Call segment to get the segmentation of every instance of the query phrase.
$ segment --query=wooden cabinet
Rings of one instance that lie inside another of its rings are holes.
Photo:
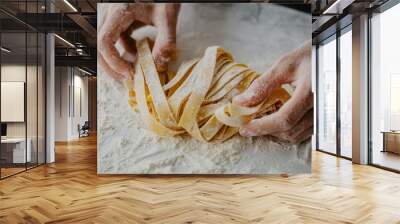
[[[383,134],[383,152],[390,152],[400,154],[400,132],[382,132]]]

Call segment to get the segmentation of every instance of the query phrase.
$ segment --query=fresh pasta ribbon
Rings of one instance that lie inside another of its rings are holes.
[[[245,65],[234,62],[232,55],[226,52],[222,48],[215,46],[207,48],[203,57],[199,59],[195,59],[184,62],[179,68],[176,75],[170,72],[164,75],[157,72],[148,41],[144,39],[137,42],[138,60],[135,70],[134,80],[126,80],[125,84],[128,89],[129,103],[133,110],[138,112],[148,129],[160,136],[174,136],[186,133],[195,138],[202,141],[221,142],[228,139],[237,133],[239,128],[247,123],[253,118],[274,112],[290,98],[289,93],[281,87],[274,90],[268,99],[254,107],[242,107],[231,103],[233,97],[247,89],[252,82],[260,75]]]

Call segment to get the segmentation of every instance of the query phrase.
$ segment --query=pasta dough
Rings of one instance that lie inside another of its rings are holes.
[[[129,102],[132,109],[139,112],[148,129],[160,136],[173,136],[187,133],[198,140],[204,141],[221,142],[227,140],[238,132],[238,128],[252,119],[275,111],[291,97],[282,86],[274,90],[269,98],[255,107],[242,107],[231,103],[232,98],[243,91],[260,75],[243,64],[236,63],[231,55],[219,47],[215,46],[207,48],[202,58],[190,60],[183,63],[179,68],[176,75],[170,72],[166,74],[158,74],[147,39],[137,41],[138,61],[135,68],[134,80],[127,80],[126,85],[129,92]]]

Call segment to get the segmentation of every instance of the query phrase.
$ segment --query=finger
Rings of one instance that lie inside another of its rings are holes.
[[[271,133],[270,135],[274,136],[280,139],[293,143],[297,143],[297,137],[307,130],[313,127],[313,111],[311,108],[304,116],[294,127],[288,130],[283,132]]]
[[[136,47],[136,42],[131,36],[133,30],[137,28],[136,26],[131,25],[128,30],[127,30],[122,33],[120,38],[119,41],[125,51],[124,53],[123,51],[122,57],[123,59],[132,63],[134,63],[136,60],[136,56],[137,52]]]
[[[154,46],[153,51],[153,55],[155,62],[158,71],[163,71],[167,70],[167,64],[175,53],[176,51],[176,31],[177,19],[180,7],[179,4],[165,4],[156,6],[153,21],[153,22],[157,29],[157,35]]]
[[[122,79],[123,77],[121,74],[117,73],[111,69],[105,61],[100,52],[101,51],[98,51],[97,58],[98,63],[101,69],[110,76],[118,80]],[[105,22],[108,14],[108,11],[112,8],[111,6],[113,5],[105,4],[100,4],[99,7],[99,21],[97,24],[97,30],[99,30],[100,31],[104,25]]]
[[[292,76],[295,71],[293,62],[295,59],[288,54],[277,61],[269,72],[261,76],[254,81],[247,90],[240,94],[233,99],[233,103],[244,106],[254,106],[265,100],[271,93],[275,89],[283,84],[287,83],[292,81]]]
[[[293,137],[291,136],[296,136],[303,132],[307,129],[311,127],[313,127],[313,119],[314,121],[313,113],[313,109],[310,109],[301,119],[294,127],[284,132],[288,135],[287,136]]]
[[[297,136],[295,138],[293,141],[295,143],[300,143],[308,139],[313,135],[313,132],[314,130],[312,126],[311,128],[309,128],[303,132],[301,133]]]
[[[279,137],[274,137],[276,136],[269,135],[269,138],[276,142],[282,142],[294,144],[298,144],[301,143],[306,140],[310,138],[313,134],[313,128],[308,128],[297,136],[292,139],[288,139]]]
[[[98,59],[99,65],[105,73],[106,73],[112,77],[118,80],[120,80],[124,79],[125,76],[114,71],[107,63],[104,59],[100,52],[99,54],[98,52]]]
[[[124,50],[122,54],[122,58],[127,61],[133,64],[136,63],[137,56],[136,41],[131,36],[133,31],[134,31],[146,25],[146,24],[140,21],[134,21],[131,25],[126,31],[122,33],[120,38],[119,41],[121,44]]]
[[[311,53],[311,42],[307,42],[302,46],[287,54],[282,57],[274,64],[269,72],[255,80],[248,89],[241,94],[237,96],[233,99],[233,103],[244,106],[253,106],[258,104],[267,98],[274,89],[284,84],[293,82],[296,78],[296,74],[301,74],[303,67],[307,68],[307,65],[311,63],[304,62],[304,60],[310,57]],[[310,70],[308,68],[307,72]]]
[[[98,9],[99,15],[99,20],[97,24],[97,30],[101,30],[101,29],[103,26],[107,17],[108,11],[110,5],[106,4],[100,4]]]
[[[134,13],[130,11],[127,11],[123,4],[115,6],[111,14],[108,10],[108,16],[105,21],[99,34],[99,40],[98,47],[99,45],[99,50],[104,59],[107,63],[109,67],[117,73],[122,74],[126,77],[128,77],[132,71],[132,66],[120,56],[115,46],[116,41],[120,38],[121,34],[128,29],[134,19]]]
[[[259,136],[266,135],[272,133],[268,129],[268,128],[272,128],[274,129],[273,133],[279,130],[279,127],[281,122],[276,114],[271,114],[258,119],[255,119],[251,121],[247,124],[240,128],[239,131],[240,135],[245,136],[243,137]]]
[[[291,143],[287,140],[283,140],[285,139],[280,138],[270,135],[266,136],[271,140],[275,142],[276,142]]]
[[[311,83],[305,80],[302,84],[297,87],[292,97],[276,112],[270,115],[265,116],[261,118],[253,120],[244,126],[240,130],[240,134],[247,137],[251,136],[255,136],[264,135],[276,132],[280,132],[288,130],[296,125],[301,118],[305,115],[305,113],[313,107],[313,96],[311,90]]]
[[[244,92],[233,98],[233,103],[238,105],[245,106],[254,106],[258,104],[264,100],[270,95],[271,91],[281,85],[283,81],[279,75],[275,73],[272,73],[275,71],[273,70],[261,76],[254,81],[253,82]]]

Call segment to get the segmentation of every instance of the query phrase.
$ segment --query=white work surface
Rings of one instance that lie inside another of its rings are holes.
[[[143,123],[139,115],[131,111],[127,101],[127,92],[121,83],[113,80],[98,68],[98,174],[141,174],[145,173],[164,174],[218,173],[227,174],[250,174],[302,173],[310,172],[311,150],[311,145],[309,141],[300,145],[295,145],[273,142],[268,137],[246,138],[236,136],[222,144],[203,143],[189,137],[160,138],[144,128]],[[279,6],[266,4],[183,4],[178,25],[178,36],[177,45],[179,49],[178,65],[182,59],[188,59],[201,56],[208,46],[219,45],[231,52],[237,61],[248,65],[260,72],[266,71],[280,56],[292,50],[311,38],[311,16],[297,11]]]
[[[27,159],[26,163],[31,161],[31,139],[27,137],[27,143],[26,152],[25,149],[25,138],[4,138],[6,139],[1,139],[1,144],[12,146],[12,158],[13,156],[12,162],[15,163],[25,163],[26,158]]]

